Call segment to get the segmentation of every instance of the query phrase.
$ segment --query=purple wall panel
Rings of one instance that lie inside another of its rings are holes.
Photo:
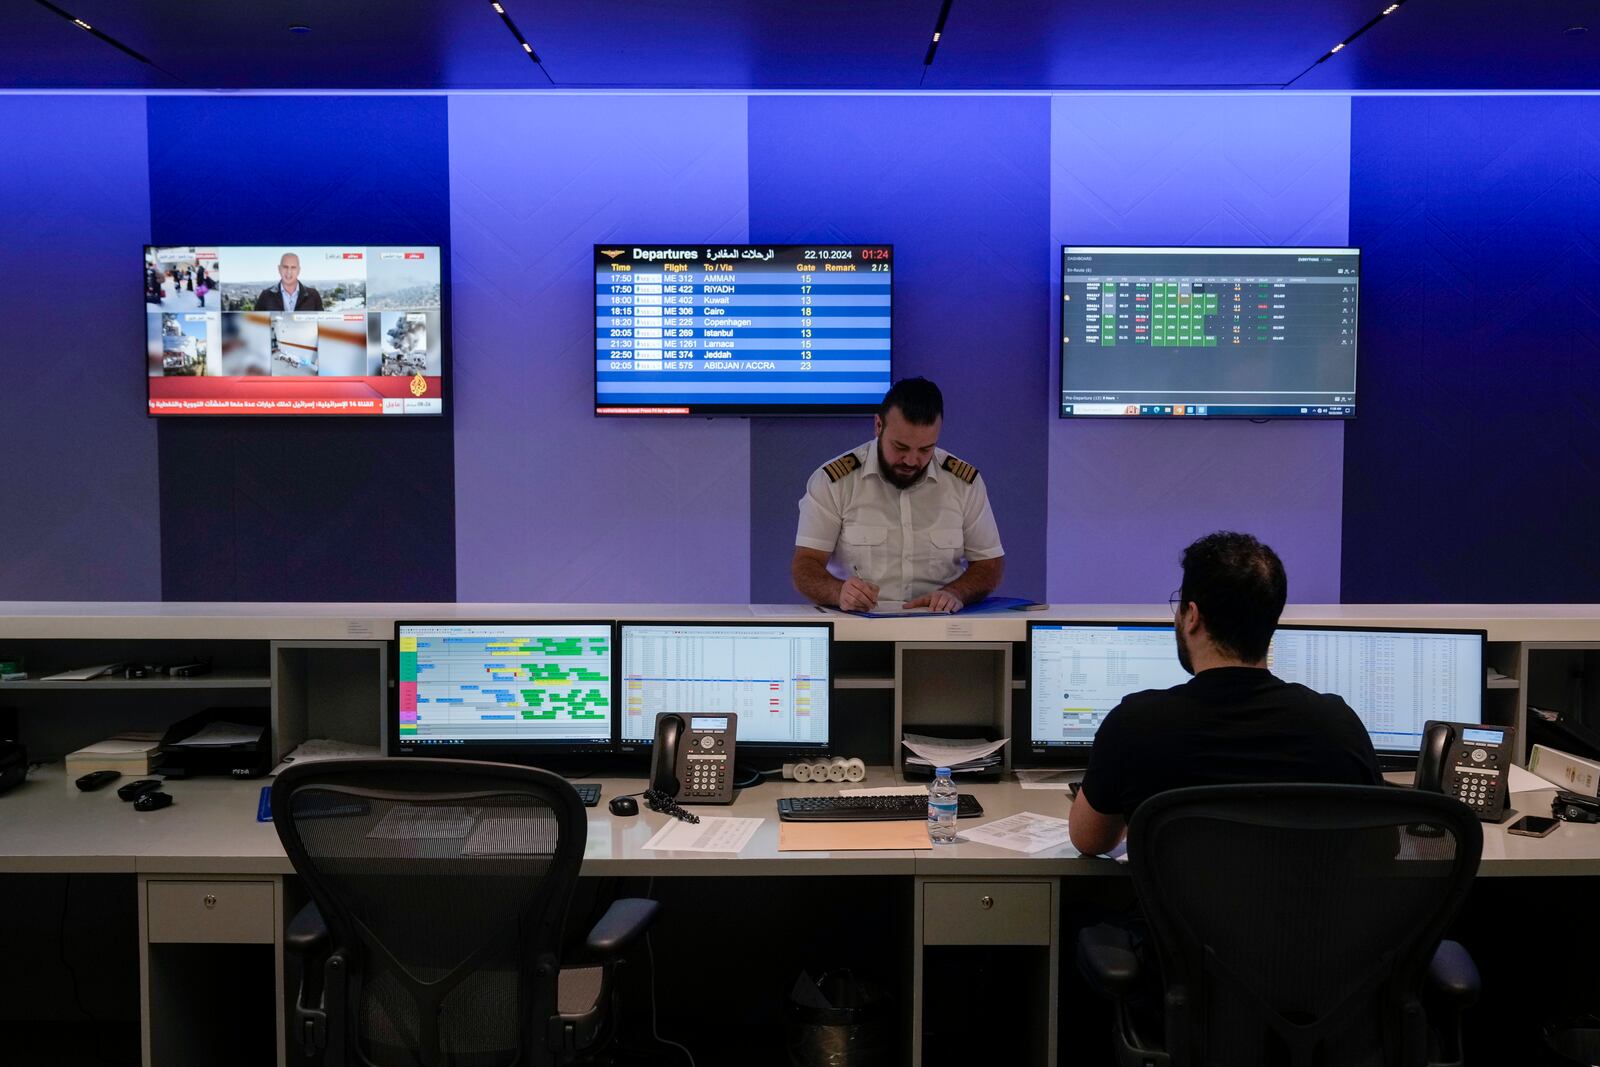
[[[451,97],[449,119],[455,334],[457,596],[460,601],[744,602],[749,599],[749,423],[738,419],[683,421],[593,417],[592,245],[596,242],[744,241],[747,234],[746,99],[738,96],[468,96]]]
[[[145,100],[136,96],[0,96],[0,140],[12,147],[0,172],[0,245],[12,274],[0,291],[0,366],[6,399],[0,425],[6,500],[0,508],[0,600],[159,600],[161,591],[156,424],[145,416],[142,346],[141,255],[150,230]]]
[[[1245,529],[1274,546],[1286,563],[1293,603],[1335,603],[1340,595],[1343,424],[1227,421],[1207,423],[1058,419],[1059,363],[1052,353],[1051,390],[1043,405],[1049,420],[1048,586],[1055,603],[1161,602],[1178,583],[1180,550],[1195,537],[1219,528]],[[1060,244],[1345,245],[1349,210],[1349,99],[1341,97],[1222,96],[1053,97],[1051,137],[1051,269],[1053,300],[1058,307]]]
[[[1049,108],[1043,97],[763,96],[750,100],[751,236],[762,241],[881,241],[895,244],[894,376],[925,375],[941,385],[947,412],[941,445],[982,469],[1006,551],[1006,574],[999,593],[1041,598],[1045,588],[1045,423],[1034,413],[1047,380],[1049,276],[1037,267],[1047,241]],[[753,430],[752,596],[758,601],[797,601],[789,579],[799,500],[808,476],[820,464],[872,437],[872,420],[756,420]]]

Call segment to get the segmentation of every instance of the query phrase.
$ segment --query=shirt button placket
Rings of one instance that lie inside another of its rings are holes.
[[[911,560],[913,546],[912,533],[913,535],[911,497],[910,491],[901,491],[900,497],[901,527],[902,531],[901,574],[901,587],[902,599],[911,599],[910,583],[913,576]]]

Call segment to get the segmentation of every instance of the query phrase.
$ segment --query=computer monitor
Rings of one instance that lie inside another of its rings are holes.
[[[387,720],[390,753],[527,762],[569,754],[606,754],[614,751],[612,701],[613,629],[611,622],[405,621],[397,623],[396,660],[397,691]]]
[[[1143,690],[1167,688],[1185,682],[1189,676],[1178,662],[1172,625],[1095,622],[1038,622],[1028,624],[1029,709],[1013,759],[1020,765],[1084,765],[1101,721],[1126,695]]]
[[[657,713],[737,713],[738,750],[770,756],[826,754],[829,745],[831,622],[687,623],[656,622],[619,624],[620,751],[643,752],[653,743]]]
[[[1429,719],[1473,723],[1482,722],[1486,685],[1485,661],[1486,631],[1315,626],[1284,623],[1274,634],[1267,665],[1278,676],[1321,692],[1338,693],[1354,709],[1366,727],[1380,758],[1387,763],[1401,762],[1419,753],[1424,725]]]
[[[1358,248],[1065,246],[1062,250],[1060,416],[1067,418],[1103,416],[1161,418],[1349,418],[1357,413]]]
[[[1280,678],[1344,698],[1367,729],[1380,760],[1389,765],[1405,764],[1419,753],[1424,723],[1431,719],[1466,722],[1482,722],[1485,688],[1485,631],[1321,626],[1282,624],[1269,647],[1267,666]],[[1029,628],[1029,708],[1018,758],[1038,764],[1082,764],[1105,715],[1130,693],[1179,685],[1190,677],[1177,662],[1174,633],[1171,625],[1031,622]]]

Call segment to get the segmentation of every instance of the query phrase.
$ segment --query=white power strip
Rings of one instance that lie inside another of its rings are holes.
[[[833,757],[826,761],[787,763],[782,765],[782,777],[801,782],[860,782],[866,778],[865,762],[858,758]]]

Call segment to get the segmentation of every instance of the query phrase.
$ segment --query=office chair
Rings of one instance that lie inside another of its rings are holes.
[[[658,907],[652,900],[617,900],[589,933],[585,966],[560,965],[562,929],[585,847],[587,820],[576,790],[554,773],[527,767],[438,759],[337,760],[295,765],[277,776],[271,799],[277,832],[312,901],[290,925],[285,946],[302,959],[302,983],[292,1014],[294,1036],[306,1058],[332,1065],[464,1067],[565,1063],[598,1049],[611,1034],[615,967],[623,950],[643,935]]]
[[[1157,795],[1135,809],[1128,833],[1128,859],[1156,958],[1142,961],[1132,932],[1107,925],[1085,929],[1079,937],[1078,960],[1088,981],[1115,1001],[1117,1058],[1120,1067],[1241,1067],[1414,1067],[1460,1063],[1460,1012],[1478,996],[1479,978],[1469,954],[1440,936],[1466,896],[1482,850],[1482,827],[1466,806],[1440,794],[1371,786],[1277,784],[1186,788]],[[1159,959],[1160,981],[1140,973]]]

